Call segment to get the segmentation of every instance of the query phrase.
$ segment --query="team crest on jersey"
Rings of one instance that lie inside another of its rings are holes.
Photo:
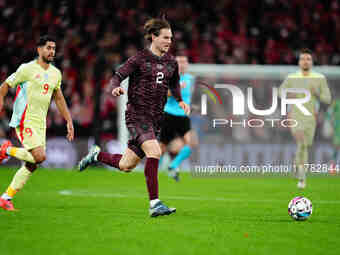
[[[141,123],[141,127],[144,131],[148,131],[149,127],[147,124],[143,123],[142,125]]]
[[[37,74],[35,77],[35,79],[40,79],[41,78],[40,74]]]
[[[157,64],[157,69],[161,70],[162,68],[163,70],[163,65],[161,64]]]
[[[46,73],[45,72],[44,77],[45,81],[48,81],[48,74]]]
[[[168,67],[167,65],[167,70],[169,73],[173,73],[174,69],[174,67],[173,67],[169,65]]]

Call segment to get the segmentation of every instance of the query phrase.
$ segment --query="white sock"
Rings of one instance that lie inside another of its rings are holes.
[[[152,199],[154,200],[150,200],[150,207],[153,207],[156,203],[160,201],[159,199]]]
[[[4,194],[1,196],[2,199],[6,200],[10,200],[13,198],[11,197],[6,193],[2,193]]]

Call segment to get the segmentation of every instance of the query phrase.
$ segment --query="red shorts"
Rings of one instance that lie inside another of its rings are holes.
[[[150,140],[155,140],[155,139],[159,140],[160,132],[161,131],[160,127],[160,123],[156,122],[156,123],[149,121],[148,122],[144,121],[142,122],[131,122],[127,123],[127,128],[129,132],[129,135],[128,148],[135,152],[138,157],[143,158],[145,155],[144,151],[142,150],[141,146],[145,141]]]

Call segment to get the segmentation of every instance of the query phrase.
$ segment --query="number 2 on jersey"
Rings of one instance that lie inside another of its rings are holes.
[[[164,78],[164,73],[162,72],[157,72],[157,76],[156,81],[157,84],[162,84],[162,82]]]
[[[43,87],[44,91],[41,93],[46,94],[48,93],[49,85],[47,83],[43,85]]]

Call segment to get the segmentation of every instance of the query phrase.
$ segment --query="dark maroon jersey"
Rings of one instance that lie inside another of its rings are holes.
[[[120,67],[118,69],[111,80],[111,84],[113,88],[120,86],[120,82],[129,76],[128,97],[126,116],[127,122],[145,119],[157,120],[160,119],[163,114],[164,106],[167,100],[167,92],[169,88],[177,101],[182,101],[180,90],[179,80],[178,65],[175,58],[171,55],[167,53],[161,57],[155,56],[149,49],[145,49],[140,51],[134,56],[130,58]]]

